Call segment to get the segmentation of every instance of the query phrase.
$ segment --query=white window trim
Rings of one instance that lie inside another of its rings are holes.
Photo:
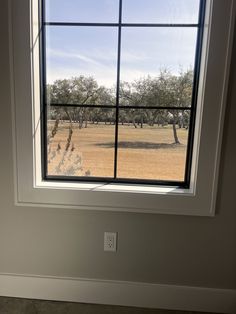
[[[236,5],[233,0],[222,1],[216,0],[207,0],[207,9],[204,29],[203,50],[202,58],[195,134],[190,189],[178,189],[174,187],[161,187],[126,184],[72,183],[42,181],[41,174],[40,134],[39,77],[38,28],[38,0],[11,0],[9,5],[10,21],[11,82],[12,90],[13,140],[15,184],[15,205],[32,206],[59,207],[99,210],[139,212],[192,215],[203,216],[213,216],[215,212],[215,207],[224,115],[226,101],[228,80],[232,46],[232,39]]]

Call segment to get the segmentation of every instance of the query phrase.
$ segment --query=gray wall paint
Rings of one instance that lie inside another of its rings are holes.
[[[158,215],[146,214],[98,212],[43,208],[15,207],[13,203],[13,186],[11,122],[8,41],[7,0],[1,0],[0,19],[1,23],[0,32],[1,43],[0,72],[1,85],[0,102],[1,109],[0,122],[0,253],[0,273],[19,273],[43,275],[113,279],[198,286],[226,288],[236,288],[236,193],[235,188],[236,168],[235,164],[236,158],[236,119],[236,60],[234,59],[231,69],[230,84],[224,133],[217,203],[217,216],[212,218]],[[103,231],[119,231],[118,253],[114,254],[103,252]],[[236,54],[236,36],[235,38],[234,56]]]

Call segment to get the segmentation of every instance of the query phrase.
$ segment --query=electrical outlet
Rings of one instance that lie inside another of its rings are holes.
[[[115,232],[104,232],[104,251],[107,251],[116,252],[117,248],[117,233]]]

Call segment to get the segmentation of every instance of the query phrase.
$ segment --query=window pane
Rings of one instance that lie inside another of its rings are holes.
[[[120,109],[119,131],[118,144],[118,157],[117,178],[145,179],[158,180],[179,181],[184,181],[186,157],[189,120],[189,110],[185,111],[177,110],[160,110]]]
[[[48,120],[47,124],[48,128],[48,143],[47,147],[48,151],[48,175],[55,175],[91,177],[113,177],[114,173],[114,140],[115,128],[114,124],[115,114],[115,109],[99,108],[84,108],[58,107],[50,106],[48,112]]]
[[[191,101],[193,78],[193,69],[195,56],[196,38],[197,31],[194,27],[189,29],[183,28],[132,28],[123,28],[122,35],[121,66],[121,98],[124,103],[132,93],[132,97],[128,100],[134,105],[165,106],[191,106]],[[165,97],[167,92],[170,97]]]
[[[183,24],[186,23],[190,24],[198,22],[199,0],[149,0],[123,0],[123,6],[122,21],[125,23],[179,23]]]
[[[116,23],[118,20],[119,4],[119,0],[84,0],[45,0],[46,14],[46,21],[49,22],[97,22],[101,22],[105,23],[111,22]]]
[[[60,99],[52,99],[51,102],[68,103],[84,103],[85,99],[87,104],[96,102],[97,96],[95,92],[101,85],[105,91],[112,95],[115,92],[114,87],[116,83],[117,35],[117,28],[99,27],[58,27],[48,26],[46,36],[46,72],[47,84],[51,84],[57,80],[66,80],[74,78],[78,78],[77,86],[73,86],[79,90],[75,98],[71,97],[70,92],[72,88],[70,84],[66,81],[60,83],[59,89],[63,89],[65,97],[60,96]],[[107,104],[114,101],[113,96],[109,99],[104,96],[104,100]],[[80,95],[82,90],[84,95]]]

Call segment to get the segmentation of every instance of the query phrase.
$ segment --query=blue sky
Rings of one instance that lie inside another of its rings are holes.
[[[117,27],[81,27],[47,26],[47,81],[52,82],[57,79],[67,78],[80,75],[93,76],[100,84],[110,87],[116,83],[117,37]],[[160,70],[166,68],[176,74],[180,68],[186,69],[193,66],[197,32],[195,28],[146,28],[142,27],[134,28],[122,28],[121,63],[121,79],[125,81],[131,81],[140,77],[144,77],[148,75],[157,76]],[[199,0],[123,0],[123,22],[128,23],[197,23]],[[118,19],[118,0],[46,0],[46,20],[61,22],[91,22],[116,23]]]

